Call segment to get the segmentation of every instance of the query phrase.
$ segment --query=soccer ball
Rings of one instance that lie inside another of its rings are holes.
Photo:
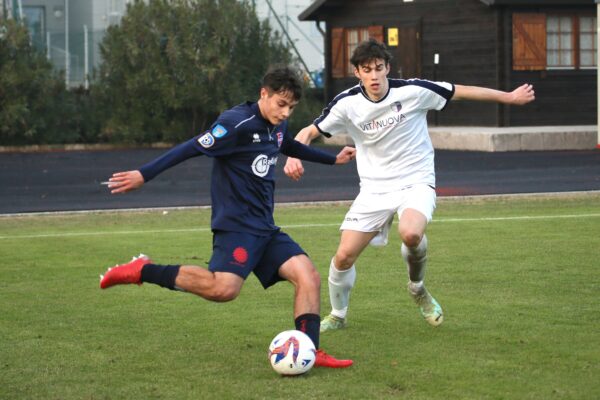
[[[268,358],[274,370],[281,375],[299,375],[307,372],[314,366],[316,355],[316,349],[311,339],[303,332],[296,330],[288,330],[280,333],[273,339],[269,347]]]

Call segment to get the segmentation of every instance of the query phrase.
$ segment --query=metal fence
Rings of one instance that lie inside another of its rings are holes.
[[[82,86],[88,89],[90,80],[92,80],[94,75],[94,69],[100,64],[101,60],[99,45],[107,31],[89,31],[86,26],[82,26],[77,30],[71,30],[67,36],[64,32],[53,33],[48,31],[44,39],[31,40],[33,44],[39,51],[43,52],[56,69],[64,73],[65,82],[68,87]]]
[[[68,9],[68,0],[64,4],[41,1],[34,4],[20,0],[0,0],[0,18],[11,18],[21,22],[28,28],[32,45],[39,51],[43,53],[53,65],[55,69],[64,73],[65,82],[68,87],[75,87],[82,86],[87,88],[94,75],[94,69],[100,65],[101,60],[99,46],[106,33],[106,29],[94,30],[88,30],[87,25],[68,24],[77,18],[69,18]],[[122,14],[122,10],[118,13],[108,13],[108,24],[118,23]],[[48,24],[50,18],[61,18],[64,22],[64,26],[58,27],[56,23]],[[118,3],[120,9],[124,9],[124,3]]]

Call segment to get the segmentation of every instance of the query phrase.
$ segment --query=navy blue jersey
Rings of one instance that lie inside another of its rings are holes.
[[[164,170],[188,158],[204,154],[214,158],[211,180],[212,217],[211,226],[213,230],[251,233],[257,235],[267,235],[279,229],[273,220],[275,178],[275,167],[280,153],[306,160],[329,164],[334,164],[336,159],[334,155],[306,146],[289,137],[287,131],[287,121],[275,127],[261,116],[257,102],[246,102],[224,112],[219,116],[209,130],[178,146],[156,160],[144,166],[140,170],[146,182]]]

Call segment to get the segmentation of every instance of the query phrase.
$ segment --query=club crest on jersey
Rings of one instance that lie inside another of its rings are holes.
[[[277,141],[278,148],[279,147],[281,147],[283,140],[283,132],[280,131],[276,133]]]
[[[197,140],[200,145],[205,148],[209,148],[213,146],[215,142],[215,140],[213,136],[210,132],[207,132]]]
[[[219,124],[217,124],[212,130],[211,132],[215,139],[216,138],[220,138],[226,135],[228,132],[226,128]]]
[[[395,112],[398,113],[402,110],[402,106],[401,102],[397,101],[390,105],[391,109]]]
[[[251,167],[254,174],[260,177],[263,177],[267,175],[269,171],[271,165],[276,165],[277,161],[277,157],[273,157],[270,159],[265,154],[259,154],[254,160]]]

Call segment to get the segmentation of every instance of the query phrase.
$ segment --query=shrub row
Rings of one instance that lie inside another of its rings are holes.
[[[268,24],[259,20],[250,2],[233,0],[151,0],[150,2],[136,1],[129,5],[120,25],[109,28],[100,47],[103,61],[97,70],[89,90],[65,88],[63,76],[54,70],[45,57],[32,46],[26,28],[13,20],[0,20],[0,145],[83,143],[131,143],[178,142],[199,133],[208,126],[221,111],[246,100],[255,100],[258,96],[260,79],[271,63],[294,63],[290,50]],[[308,90],[290,122],[292,129],[297,130],[311,121],[322,108],[322,100],[316,92]]]

